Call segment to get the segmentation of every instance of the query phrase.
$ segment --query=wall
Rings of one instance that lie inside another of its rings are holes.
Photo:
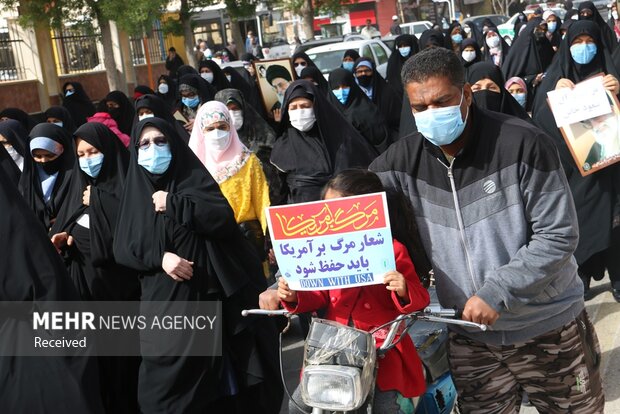
[[[137,65],[135,67],[137,82],[137,84],[142,85],[151,86],[148,76],[148,70],[147,65]],[[167,74],[168,72],[165,68],[165,62],[151,64],[153,77],[154,87],[153,89],[156,89],[158,77],[163,74]],[[130,94],[133,94],[133,89],[131,89]]]
[[[397,11],[396,0],[381,0],[376,2],[377,17],[377,21],[379,29],[382,35],[386,35],[389,31],[392,24],[392,16],[398,14]]]
[[[15,107],[23,110],[29,113],[40,112],[41,110],[41,102],[40,102],[38,89],[39,85],[37,80],[28,80],[24,81],[4,82],[0,83],[0,110],[10,107]]]

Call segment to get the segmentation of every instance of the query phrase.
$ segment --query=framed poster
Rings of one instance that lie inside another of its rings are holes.
[[[615,163],[620,161],[620,104],[615,96],[603,87],[603,76],[599,75],[577,84],[573,89],[564,88],[548,92],[548,101],[556,121],[577,166],[582,176],[586,176]]]
[[[271,115],[273,110],[280,109],[284,96],[284,94],[289,84],[294,80],[292,64],[290,58],[279,59],[256,61],[252,63],[254,67],[263,104],[267,114]]]

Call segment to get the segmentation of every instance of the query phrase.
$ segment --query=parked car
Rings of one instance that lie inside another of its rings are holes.
[[[509,17],[503,15],[493,14],[473,16],[464,19],[462,23],[463,25],[467,22],[473,22],[478,29],[478,30],[482,31],[483,27],[482,24],[485,19],[490,19],[495,25],[499,27],[501,25],[505,23],[509,20]]]
[[[345,51],[349,49],[357,50],[360,55],[373,59],[377,66],[377,70],[385,79],[387,68],[387,62],[390,55],[391,51],[381,40],[375,39],[362,40],[343,42],[325,45],[312,48],[306,51],[308,55],[322,72],[327,79],[330,71],[341,66],[343,56]]]
[[[413,34],[419,39],[421,35],[424,31],[433,27],[433,24],[429,21],[418,21],[416,22],[404,23],[399,25],[403,34]]]
[[[317,39],[310,40],[296,46],[295,50],[294,50],[293,54],[301,52],[307,52],[309,49],[324,45],[338,43],[342,42],[345,40],[343,36],[339,36],[337,37],[333,37]]]
[[[271,40],[266,42],[263,45],[262,51],[265,59],[274,59],[290,57],[294,48],[283,38],[275,38]]]
[[[515,13],[506,23],[496,26],[498,27],[500,36],[510,45],[515,35],[514,30],[514,25],[517,21],[518,13]],[[561,7],[554,7],[550,9],[563,21],[566,13],[565,9]],[[534,12],[534,9],[527,9],[523,12],[526,16]],[[542,7],[544,11],[547,8]]]

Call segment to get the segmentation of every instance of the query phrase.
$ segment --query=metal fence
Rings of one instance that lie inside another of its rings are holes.
[[[155,21],[150,32],[147,33],[146,46],[148,49],[148,54],[151,63],[156,63],[165,62],[168,48],[172,45],[172,36],[164,34],[159,21]],[[142,36],[131,36],[130,41],[131,57],[133,65],[147,64],[146,57],[144,39]]]
[[[27,79],[22,50],[23,42],[19,37],[15,29],[8,27],[6,20],[2,19],[0,22],[0,81],[6,81],[23,80]]]
[[[54,31],[52,37],[57,54],[57,69],[59,74],[69,74],[79,72],[104,69],[103,61],[100,57],[100,48],[102,48],[100,40],[100,34],[98,30],[81,27],[74,27]]]

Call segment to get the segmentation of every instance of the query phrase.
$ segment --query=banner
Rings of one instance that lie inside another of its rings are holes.
[[[270,207],[266,210],[273,247],[281,273],[285,278],[292,290],[320,290],[355,287],[383,283],[383,274],[396,268],[385,192],[373,194],[282,206]]]

